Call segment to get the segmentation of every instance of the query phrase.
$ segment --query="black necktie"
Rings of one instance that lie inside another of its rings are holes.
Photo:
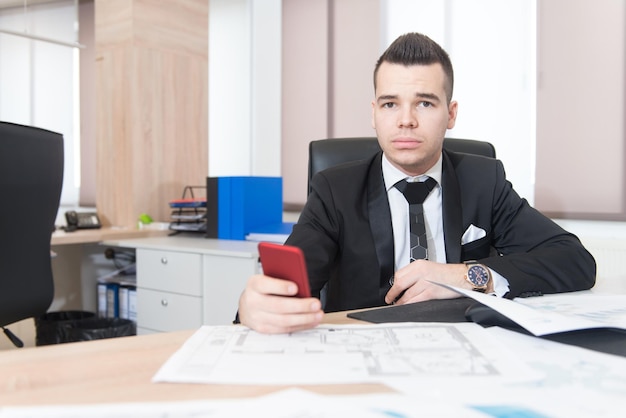
[[[426,230],[423,212],[423,202],[438,182],[429,176],[425,182],[408,182],[404,179],[394,185],[405,197],[409,205],[410,244],[410,262],[419,259],[428,259],[428,254]]]

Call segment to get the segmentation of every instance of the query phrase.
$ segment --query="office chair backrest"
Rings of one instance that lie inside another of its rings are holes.
[[[309,145],[308,188],[310,194],[310,182],[314,174],[327,168],[343,163],[352,161],[361,160],[368,158],[381,150],[376,137],[360,137],[356,138],[341,138],[325,139],[312,141]],[[493,158],[496,156],[494,147],[491,143],[483,141],[465,139],[449,138],[444,138],[444,148],[451,151],[458,152],[481,155]]]
[[[4,122],[0,122],[0,222],[0,327],[20,320],[44,314],[50,306],[54,291],[51,264],[50,241],[60,201],[64,167],[63,138],[61,134],[37,128]]]

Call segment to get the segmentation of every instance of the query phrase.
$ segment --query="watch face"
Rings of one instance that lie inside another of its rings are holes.
[[[467,276],[469,280],[473,285],[477,287],[482,288],[486,287],[489,281],[489,272],[482,266],[478,265],[474,265],[469,267]]]

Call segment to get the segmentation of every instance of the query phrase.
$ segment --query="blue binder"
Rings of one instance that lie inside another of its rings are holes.
[[[241,177],[207,177],[207,204],[206,208],[207,222],[207,231],[206,236],[211,238],[244,240],[247,233],[261,226],[282,223],[282,177],[274,177],[239,176]]]

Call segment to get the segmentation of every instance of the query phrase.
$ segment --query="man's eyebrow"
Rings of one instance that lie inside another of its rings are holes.
[[[429,100],[438,102],[441,100],[440,99],[436,94],[430,93],[416,93],[416,97],[422,99],[429,99]]]
[[[377,97],[376,101],[379,102],[379,101],[394,100],[398,98],[398,96],[389,94],[390,95],[382,95],[378,97]]]
[[[435,102],[439,102],[441,101],[439,97],[435,94],[433,93],[419,93],[419,92],[415,94],[415,97],[421,99],[426,99]],[[398,95],[389,94],[385,94],[380,96],[376,99],[377,102],[390,100],[394,100],[398,99]]]

